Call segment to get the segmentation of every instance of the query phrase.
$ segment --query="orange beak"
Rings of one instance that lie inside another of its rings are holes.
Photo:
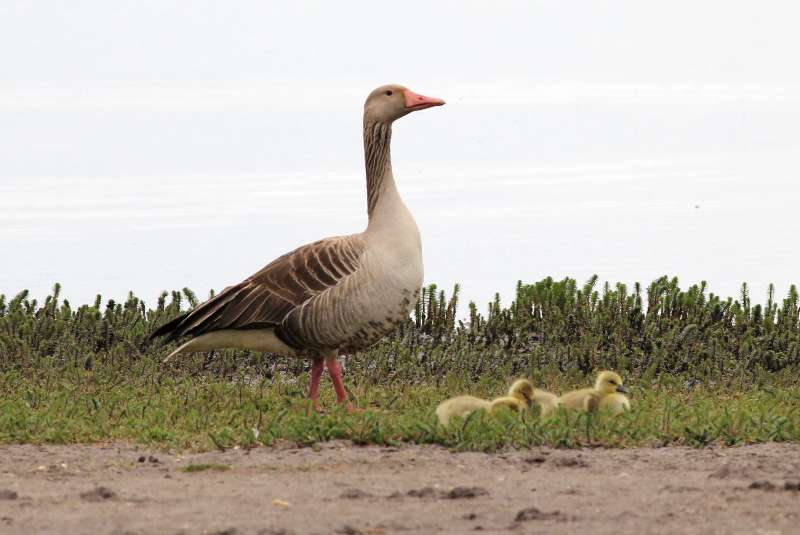
[[[444,105],[445,101],[441,99],[433,97],[429,97],[417,94],[410,90],[406,89],[403,91],[405,99],[405,107],[407,111],[415,111],[431,107]]]

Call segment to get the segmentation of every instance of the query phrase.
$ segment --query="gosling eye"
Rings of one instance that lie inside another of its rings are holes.
[[[391,96],[393,95],[393,91],[391,90],[387,90],[386,92],[385,90],[385,95],[387,96]]]

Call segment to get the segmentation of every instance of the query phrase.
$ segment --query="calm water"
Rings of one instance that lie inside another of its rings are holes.
[[[509,298],[517,280],[534,281],[546,276],[587,278],[596,272],[602,280],[647,283],[661,274],[677,275],[685,285],[707,279],[713,292],[735,296],[742,281],[750,281],[754,298],[761,299],[770,281],[783,293],[791,282],[799,282],[800,143],[795,130],[800,119],[800,102],[792,88],[607,86],[599,88],[552,86],[530,91],[444,89],[434,92],[448,100],[447,106],[406,117],[395,128],[393,156],[397,182],[422,231],[427,281],[447,286],[461,281],[465,298],[484,303],[497,291]],[[334,106],[312,98],[265,99],[259,91],[151,89],[109,87],[90,95],[44,91],[0,108],[0,293],[12,294],[26,287],[41,298],[59,280],[72,302],[88,302],[98,293],[119,299],[130,290],[152,303],[161,290],[188,286],[201,293],[236,282],[293,247],[323,236],[361,231],[366,221],[360,133],[361,94],[350,88],[340,89]]]

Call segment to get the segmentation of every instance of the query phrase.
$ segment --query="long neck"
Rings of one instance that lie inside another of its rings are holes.
[[[379,122],[369,122],[365,119],[363,131],[367,187],[368,216],[371,221],[380,199],[388,193],[397,192],[392,172],[390,151],[391,137],[391,125]]]

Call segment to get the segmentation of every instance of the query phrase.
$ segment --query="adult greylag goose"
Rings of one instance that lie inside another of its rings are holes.
[[[347,400],[337,355],[368,347],[393,330],[409,313],[415,304],[423,281],[423,265],[419,229],[398,192],[391,167],[390,146],[393,122],[409,113],[444,104],[444,100],[420,95],[400,85],[386,85],[373,90],[364,104],[363,129],[366,175],[368,225],[362,233],[326,238],[300,247],[278,258],[242,282],[225,288],[221,293],[155,330],[149,337],[166,336],[168,341],[187,336],[191,338],[172,352],[165,360],[180,353],[227,348],[241,348],[312,359],[309,397],[318,411],[318,389],[324,366],[328,368],[339,404]]]

